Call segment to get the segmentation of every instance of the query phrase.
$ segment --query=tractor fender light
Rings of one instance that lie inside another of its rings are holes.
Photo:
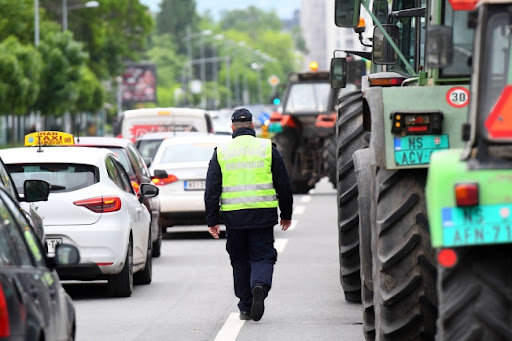
[[[446,248],[447,249],[442,249],[438,251],[437,258],[438,262],[442,267],[446,268],[450,268],[456,265],[458,260],[457,254],[454,249]]]
[[[456,205],[464,207],[471,206],[475,206],[479,204],[479,187],[477,183],[459,183],[455,185],[455,193]]]

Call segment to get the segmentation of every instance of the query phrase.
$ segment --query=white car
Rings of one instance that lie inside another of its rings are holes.
[[[159,187],[160,217],[161,226],[188,225],[202,225],[206,224],[205,215],[204,194],[207,170],[215,147],[229,142],[233,138],[227,135],[207,135],[203,136],[177,136],[173,138],[163,140],[149,169],[153,177],[153,183]],[[154,177],[161,169],[167,173],[167,177],[163,178]]]
[[[56,146],[3,149],[0,154],[19,192],[22,196],[24,180],[35,179],[47,181],[50,185],[49,201],[37,203],[39,214],[43,217],[49,254],[55,250],[56,245],[62,243],[75,245],[80,251],[81,259],[79,265],[58,268],[59,276],[64,280],[100,280],[107,279],[111,294],[115,296],[131,296],[134,279],[136,283],[149,284],[152,278],[152,266],[150,228],[151,217],[146,207],[141,203],[144,198],[158,196],[158,188],[151,184],[142,184],[140,188],[140,199],[135,195],[128,176],[123,166],[110,150],[103,148],[92,148]]]

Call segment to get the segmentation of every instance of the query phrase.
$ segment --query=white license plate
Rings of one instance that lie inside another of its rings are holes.
[[[57,245],[62,243],[62,239],[60,238],[47,238],[46,240],[48,248],[48,253],[53,253],[55,252],[55,248]]]
[[[190,180],[184,182],[184,189],[187,190],[204,190],[205,188],[205,180]]]

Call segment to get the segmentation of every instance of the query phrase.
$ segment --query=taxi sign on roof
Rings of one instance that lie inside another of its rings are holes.
[[[25,135],[25,146],[47,146],[52,145],[56,146],[61,145],[74,145],[74,136],[71,134],[62,132],[54,131],[41,131]]]

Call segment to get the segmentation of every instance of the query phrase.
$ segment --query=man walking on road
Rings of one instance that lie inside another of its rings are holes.
[[[289,178],[281,155],[269,139],[256,138],[251,114],[246,108],[235,110],[232,117],[233,140],[224,146],[220,146],[214,151],[207,174],[205,195],[206,219],[210,234],[215,238],[219,239],[219,204],[226,227],[227,249],[233,270],[235,296],[239,298],[240,319],[259,321],[264,313],[264,300],[271,288],[273,271],[277,258],[277,252],[273,246],[274,240],[273,228],[278,222],[277,206],[280,210],[280,225],[285,232],[291,224],[293,198]]]

